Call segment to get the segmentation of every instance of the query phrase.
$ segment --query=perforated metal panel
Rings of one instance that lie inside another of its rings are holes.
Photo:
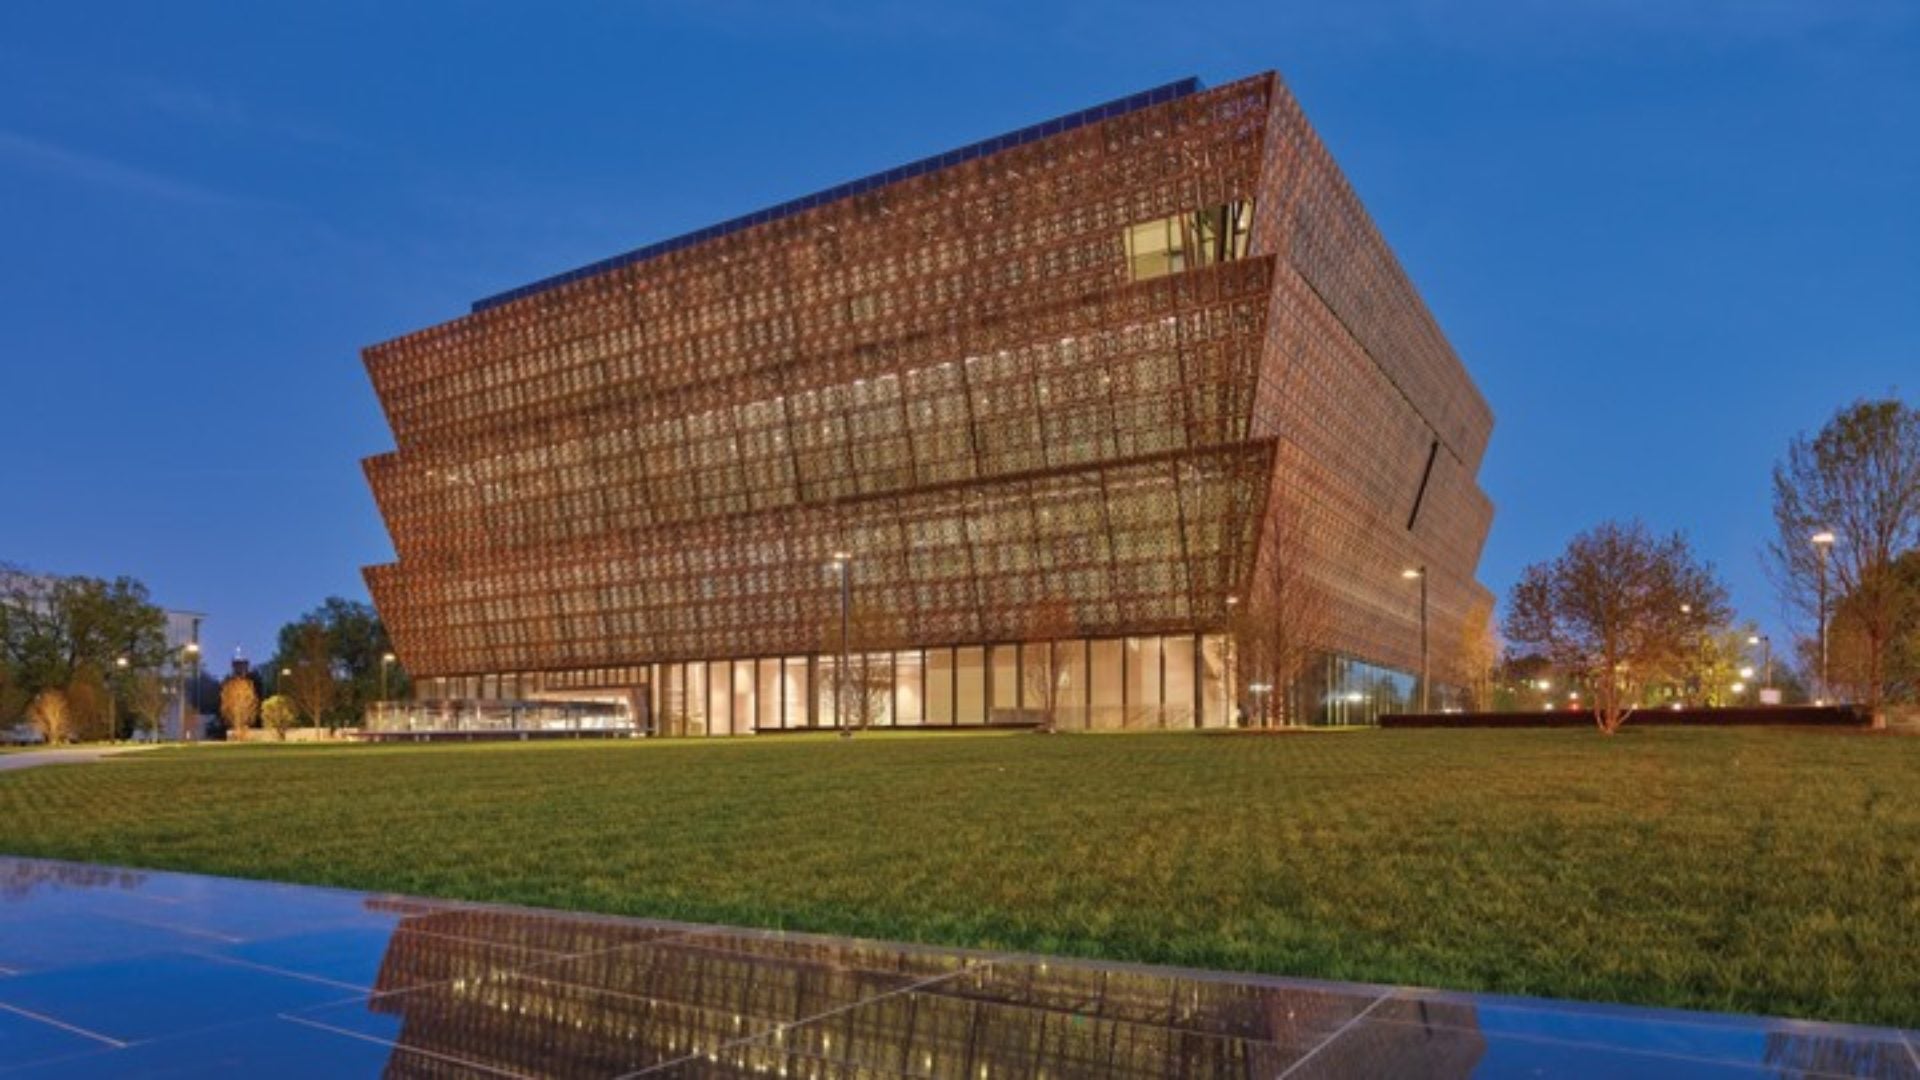
[[[1275,75],[1204,91],[1176,83],[1035,134],[1035,129],[847,187],[493,298],[465,317],[366,350],[365,361],[399,446],[365,464],[399,559],[366,575],[408,669],[417,676],[580,670],[672,660],[813,653],[839,608],[831,553],[851,551],[873,647],[1016,641],[1039,636],[1031,613],[1065,604],[1082,637],[1215,630],[1263,557],[1263,515],[1286,503],[1313,515],[1311,558],[1339,601],[1337,651],[1404,670],[1417,662],[1416,609],[1398,573],[1405,564],[1431,567],[1437,642],[1491,600],[1472,578],[1492,510],[1474,482],[1492,417],[1408,281]],[[1135,282],[1122,239],[1131,225],[1250,200],[1256,220],[1247,257]]]

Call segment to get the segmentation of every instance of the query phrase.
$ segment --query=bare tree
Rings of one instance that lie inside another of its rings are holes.
[[[1463,706],[1470,711],[1489,711],[1493,706],[1494,686],[1499,674],[1501,647],[1490,607],[1482,607],[1462,623],[1460,637],[1455,647],[1444,653],[1440,668],[1464,694]]]
[[[1063,598],[1053,598],[1038,602],[1030,609],[1026,623],[1029,642],[1022,650],[1022,666],[1025,696],[1029,708],[1038,707],[1042,717],[1040,731],[1058,732],[1062,703],[1065,697],[1068,666],[1067,650],[1070,643],[1079,637],[1080,629],[1071,603]]]
[[[843,671],[836,661],[828,679],[829,690],[840,704],[843,730],[866,730],[885,717],[890,706],[895,684],[890,648],[902,637],[898,621],[893,615],[869,605],[854,605],[848,613],[846,631],[847,662]],[[822,635],[822,655],[839,656],[841,648],[841,628],[837,617]]]
[[[338,687],[326,632],[319,623],[310,622],[303,625],[296,637],[295,653],[291,665],[286,694],[311,725],[321,727],[337,696]]]
[[[1294,688],[1311,663],[1329,647],[1334,609],[1328,592],[1314,575],[1316,559],[1304,502],[1283,490],[1272,497],[1279,501],[1269,509],[1261,536],[1254,575],[1247,596],[1236,600],[1229,621],[1233,681],[1243,688],[1262,687],[1261,693],[1250,693],[1256,726],[1290,725],[1297,720]]]
[[[1825,577],[1832,597],[1846,596],[1847,605],[1830,607],[1832,636],[1846,639],[1857,666],[1858,685],[1876,720],[1882,718],[1890,654],[1897,646],[1903,599],[1899,575],[1885,572],[1901,554],[1920,546],[1920,411],[1897,400],[1860,401],[1840,411],[1811,439],[1795,437],[1773,475],[1773,509],[1778,534],[1768,549],[1769,565],[1790,606],[1816,618]],[[1832,533],[1832,543],[1820,547],[1810,541],[1818,533]]]
[[[1505,629],[1510,642],[1538,649],[1565,671],[1584,678],[1590,688],[1595,721],[1602,734],[1615,734],[1639,701],[1642,688],[1679,670],[1703,633],[1728,621],[1727,592],[1708,565],[1698,561],[1681,534],[1658,540],[1638,521],[1628,523],[1606,522],[1576,536],[1557,560],[1528,566],[1511,592]]]
[[[128,690],[128,703],[133,712],[147,727],[153,741],[158,742],[164,724],[165,714],[172,695],[168,680],[158,673],[149,671],[136,673],[130,680]]]
[[[232,675],[221,683],[219,709],[222,719],[232,732],[244,732],[253,726],[259,710],[258,692],[252,680],[242,675]]]

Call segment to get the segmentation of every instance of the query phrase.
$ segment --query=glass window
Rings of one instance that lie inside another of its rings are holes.
[[[803,728],[809,725],[809,684],[808,661],[804,658],[789,658],[783,661],[784,675],[782,690],[782,698],[784,705],[784,728]]]
[[[1254,206],[1249,199],[1230,202],[1135,224],[1123,229],[1123,243],[1131,281],[1145,281],[1193,268],[1246,257],[1251,233]]]
[[[1237,720],[1231,713],[1233,706],[1228,687],[1229,672],[1227,638],[1220,636],[1209,636],[1203,639],[1202,726],[1209,727],[1233,726]]]
[[[707,708],[707,665],[704,661],[685,664],[687,675],[686,700],[686,735],[697,736],[706,734]]]
[[[1184,268],[1178,229],[1178,217],[1169,217],[1141,223],[1128,227],[1125,232],[1125,242],[1131,280],[1144,281],[1164,276]]]
[[[1117,639],[1092,641],[1089,648],[1090,660],[1089,685],[1091,699],[1090,728],[1097,729],[1125,727],[1122,667],[1123,643]]]
[[[1164,661],[1164,691],[1166,727],[1194,727],[1195,690],[1194,685],[1195,658],[1193,638],[1185,636],[1171,636],[1163,639]]]
[[[1059,726],[1069,730],[1086,727],[1087,682],[1086,659],[1086,643],[1083,639],[1063,643],[1058,653],[1060,689],[1059,694]]]
[[[663,706],[661,715],[662,733],[669,736],[677,736],[686,734],[686,709],[684,680],[685,676],[684,665],[671,664],[664,667],[665,675],[663,685]]]
[[[895,722],[899,725],[919,725],[925,720],[924,695],[924,664],[922,656],[918,651],[906,651],[895,654]]]
[[[1161,643],[1159,638],[1129,638],[1126,642],[1126,704],[1131,707],[1157,708],[1161,703]]]
[[[837,707],[837,698],[844,690],[839,679],[838,655],[823,655],[816,658],[815,671],[816,681],[816,706],[815,723],[820,726],[837,728],[849,718],[843,717],[841,709]]]
[[[954,681],[952,649],[931,649],[926,651],[926,714],[928,724],[950,724],[954,722],[953,703]]]
[[[998,645],[990,648],[990,687],[992,714],[990,720],[1011,721],[1016,719],[1019,706],[1018,663],[1018,645]]]
[[[755,722],[754,702],[755,668],[752,661],[736,661],[733,666],[733,705],[731,734],[740,734],[750,731]]]
[[[757,728],[776,729],[781,726],[780,709],[780,661],[771,659],[758,661]]]
[[[894,678],[891,653],[856,654],[850,659],[848,692],[845,707],[849,712],[847,719],[849,726],[884,727],[893,725],[893,702]]]
[[[709,664],[709,705],[708,709],[709,727],[708,734],[723,735],[732,733],[732,667],[726,660]]]
[[[985,657],[983,648],[975,646],[956,649],[955,664],[956,722],[962,724],[982,724],[985,719]]]

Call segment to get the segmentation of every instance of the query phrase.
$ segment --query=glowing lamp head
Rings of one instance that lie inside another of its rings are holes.
[[[1824,547],[1832,545],[1836,542],[1836,534],[1829,530],[1824,530],[1813,534],[1810,538],[1810,542],[1818,546]]]

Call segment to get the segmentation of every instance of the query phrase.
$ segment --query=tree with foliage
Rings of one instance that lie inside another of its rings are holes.
[[[1830,606],[1829,641],[1846,640],[1851,660],[1849,678],[1877,720],[1881,718],[1904,604],[1899,575],[1887,571],[1901,555],[1920,546],[1920,410],[1894,399],[1857,402],[1838,412],[1813,438],[1795,437],[1773,475],[1773,510],[1778,534],[1768,549],[1770,567],[1789,604],[1817,622],[1824,562],[1830,596],[1847,598],[1848,604]],[[1824,553],[1810,538],[1825,531],[1834,536]]]
[[[0,727],[11,726],[25,719],[27,708],[31,701],[31,697],[14,672],[12,666],[0,661]]]
[[[376,611],[367,603],[330,596],[317,608],[279,630],[276,654],[266,669],[271,673],[294,669],[301,654],[302,638],[308,626],[318,625],[324,636],[326,652],[339,679],[337,690],[327,707],[326,724],[358,724],[369,706],[381,699],[382,666],[386,667],[388,698],[399,701],[411,695],[410,677],[399,663],[384,664],[384,659],[394,648]],[[275,692],[287,691],[276,678]]]
[[[1505,631],[1510,642],[1539,650],[1562,669],[1582,677],[1590,689],[1595,724],[1603,734],[1614,735],[1632,712],[1646,686],[1674,676],[1703,633],[1728,621],[1727,591],[1708,564],[1699,561],[1680,533],[1659,540],[1638,522],[1606,522],[1574,537],[1563,554],[1553,561],[1527,566],[1511,592]]]
[[[1920,700],[1920,548],[1898,557],[1886,567],[1869,572],[1866,589],[1841,595],[1833,603],[1829,632],[1828,663],[1831,683],[1866,701],[1876,685],[1881,703],[1905,705]],[[1809,641],[1809,661],[1818,664],[1817,641]],[[1878,639],[1869,628],[1883,625],[1885,640]],[[1878,609],[1871,614],[1862,609]]]
[[[230,732],[245,732],[253,726],[259,710],[259,697],[258,690],[253,680],[245,675],[235,673],[221,683],[219,713]]]
[[[85,741],[104,740],[109,737],[113,708],[110,689],[101,671],[90,664],[82,664],[76,668],[66,687],[66,695],[70,732],[76,739]]]
[[[31,701],[28,711],[29,719],[47,744],[52,745],[67,742],[71,735],[67,695],[64,689],[51,687],[39,691]]]
[[[287,686],[281,692],[288,696],[312,726],[324,726],[338,696],[339,687],[334,670],[334,660],[329,647],[327,631],[322,623],[317,621],[307,623],[295,636]]]
[[[1756,664],[1748,641],[1757,631],[1757,627],[1750,623],[1710,627],[1701,633],[1687,653],[1681,669],[1675,673],[1668,700],[1712,707],[1722,707],[1741,704],[1741,697],[1731,687],[1744,682],[1748,698],[1755,698],[1764,676]],[[1756,670],[1750,679],[1739,673],[1749,666]],[[1650,696],[1647,703],[1657,703]]]
[[[275,734],[276,739],[284,741],[287,731],[296,724],[299,710],[285,694],[276,694],[267,698],[260,706],[260,713],[265,726]]]
[[[29,574],[16,568],[0,565],[0,662],[9,668],[15,684],[31,695],[49,687],[65,689],[85,666],[99,673],[117,669],[122,658],[129,670],[157,670],[167,661],[165,614],[151,602],[144,585],[126,576],[109,581],[82,577],[60,578]]]

